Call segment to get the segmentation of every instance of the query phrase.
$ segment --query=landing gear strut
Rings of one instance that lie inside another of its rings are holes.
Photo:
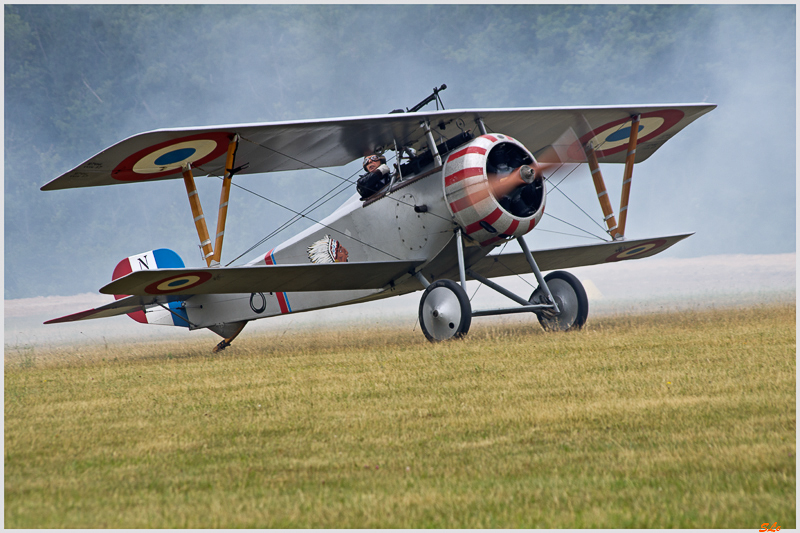
[[[467,333],[473,317],[529,312],[534,312],[545,331],[567,331],[581,329],[585,323],[588,315],[588,299],[582,284],[574,275],[564,271],[555,271],[543,277],[524,240],[519,236],[518,241],[539,284],[528,301],[475,272],[465,267],[461,233],[457,230],[456,239],[461,285],[451,280],[439,280],[430,284],[419,271],[415,275],[425,289],[419,306],[419,319],[424,334],[429,341],[434,342],[464,337]],[[465,290],[466,274],[520,304],[515,307],[473,311]]]

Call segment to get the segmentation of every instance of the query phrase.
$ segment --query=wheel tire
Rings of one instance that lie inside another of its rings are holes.
[[[428,286],[421,297],[419,309],[419,319],[422,330],[426,338],[432,342],[437,342],[466,336],[471,324],[471,306],[466,293],[458,283],[450,280],[438,280]]]
[[[573,275],[565,271],[555,271],[543,277],[559,308],[559,314],[555,316],[548,316],[543,312],[536,313],[540,323],[546,331],[563,331],[578,330],[582,328],[588,316],[588,299],[582,283]],[[535,304],[542,293],[541,289],[537,289],[531,296],[530,302]]]

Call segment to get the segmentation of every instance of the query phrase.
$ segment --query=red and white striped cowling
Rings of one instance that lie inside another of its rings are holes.
[[[500,134],[487,134],[479,137],[455,151],[447,157],[443,170],[445,199],[451,214],[467,235],[482,246],[489,246],[511,237],[519,237],[530,231],[540,220],[544,212],[545,202],[543,197],[541,205],[532,215],[524,218],[517,217],[502,208],[490,189],[486,166],[488,155],[492,148],[502,143],[512,143],[519,147],[533,158],[529,151],[518,141],[508,136]],[[498,232],[492,233],[480,225],[482,221],[488,224]]]

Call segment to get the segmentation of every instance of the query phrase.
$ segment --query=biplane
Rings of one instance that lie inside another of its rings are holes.
[[[176,252],[163,248],[132,255],[117,264],[110,282],[99,290],[116,298],[106,305],[44,322],[50,324],[127,314],[137,322],[210,330],[223,338],[213,351],[227,347],[250,320],[365,302],[422,290],[419,307],[420,326],[428,341],[441,341],[466,336],[473,317],[533,312],[545,330],[562,331],[581,328],[588,318],[588,296],[577,277],[561,269],[650,257],[692,234],[625,240],[627,209],[634,164],[646,160],[671,137],[716,106],[712,104],[649,105],[451,110],[439,109],[441,86],[414,108],[373,116],[156,130],[134,135],[104,150],[43,186],[42,191],[183,179],[206,265],[188,268]],[[389,159],[392,168],[385,183],[370,197],[361,197],[353,181],[353,195],[324,219],[239,267],[220,265],[231,184],[236,175],[343,166],[373,153]],[[531,251],[524,236],[535,234],[546,208],[548,170],[563,164],[589,164],[608,239],[595,244]],[[222,180],[216,233],[210,236],[194,181],[201,175]],[[465,289],[467,280],[477,280],[515,302],[504,308],[473,310]],[[624,164],[621,203],[616,220],[599,163]],[[515,274],[534,274],[538,286],[528,298],[515,294],[491,279]],[[497,246],[516,240],[522,252],[490,255]],[[422,111],[423,106],[435,100],[436,110]]]

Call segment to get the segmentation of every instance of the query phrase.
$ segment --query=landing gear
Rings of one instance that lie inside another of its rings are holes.
[[[471,323],[472,312],[470,303],[466,293],[460,285],[450,280],[442,279],[428,285],[421,298],[419,309],[419,319],[422,330],[427,339],[432,342],[448,340],[454,338],[460,338],[467,334]]]
[[[555,271],[543,277],[525,241],[521,237],[517,239],[525,257],[539,284],[528,300],[513,293],[465,266],[460,229],[456,234],[456,246],[461,284],[445,279],[430,284],[421,272],[415,272],[415,276],[425,288],[419,307],[420,324],[427,339],[432,342],[463,337],[468,331],[473,317],[521,313],[535,313],[545,331],[566,331],[582,329],[588,315],[588,298],[580,281],[573,275],[564,271]],[[467,275],[518,303],[520,307],[510,307],[473,311],[465,290]]]
[[[581,329],[585,323],[588,315],[588,299],[585,291],[580,281],[573,275],[564,271],[554,271],[543,278],[558,309],[558,313],[551,309],[542,309],[537,312],[539,322],[546,331],[567,331]],[[535,290],[528,301],[532,304],[544,303],[547,299],[541,287]]]

